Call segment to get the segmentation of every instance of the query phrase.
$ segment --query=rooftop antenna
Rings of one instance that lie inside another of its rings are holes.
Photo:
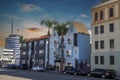
[[[11,30],[11,34],[13,34],[13,17],[12,19]]]

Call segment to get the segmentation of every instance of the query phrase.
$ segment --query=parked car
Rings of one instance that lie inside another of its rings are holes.
[[[2,68],[12,69],[16,69],[17,68],[16,64],[7,64],[1,67],[4,67]]]
[[[44,67],[34,66],[33,65],[32,70],[37,71],[45,71],[45,68]]]
[[[63,71],[64,74],[69,73],[70,74],[74,74],[75,70],[76,69],[71,66],[66,66]]]
[[[86,72],[80,69],[75,69],[74,71],[74,75],[86,75]]]
[[[63,72],[64,74],[68,73],[68,74],[81,75],[85,75],[86,73],[80,69],[73,68],[72,66],[66,66]]]
[[[105,78],[113,78],[117,75],[116,74],[114,70],[104,69],[95,69],[95,70],[88,72],[87,76],[89,76],[100,77]]]
[[[117,75],[115,78],[115,80],[120,80],[120,75]]]

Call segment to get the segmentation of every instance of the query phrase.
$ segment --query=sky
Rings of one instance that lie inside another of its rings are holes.
[[[43,20],[49,19],[52,20],[56,20],[60,22],[72,21],[76,21],[84,23],[89,30],[90,30],[91,24],[91,10],[92,6],[93,6],[99,3],[100,0],[0,0],[0,46],[4,46],[4,41],[5,37],[7,37],[11,32],[11,28],[12,18],[13,20],[14,33],[23,35],[23,36],[28,38],[31,37],[35,37],[40,36],[44,34],[46,34],[47,30],[45,26],[39,24]]]

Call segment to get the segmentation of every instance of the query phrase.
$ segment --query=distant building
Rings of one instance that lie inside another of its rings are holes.
[[[11,49],[3,49],[3,51],[1,55],[1,64],[3,65],[8,64],[12,64],[13,63],[14,65],[15,61],[13,57],[13,50]]]
[[[12,34],[8,36],[5,40],[5,48],[8,49],[13,49],[14,50],[13,54],[14,53],[15,64],[19,64],[20,62],[20,45],[21,47],[20,40],[20,36],[15,34]]]
[[[97,5],[92,8],[92,29],[91,27],[92,31],[92,44],[91,48],[92,46],[91,59],[91,68],[92,70],[96,68],[109,69],[113,69],[118,73],[116,74],[120,74],[120,0],[101,0],[104,2]]]
[[[32,68],[34,66],[38,66],[46,68],[47,66],[47,56],[48,42],[48,37],[49,36],[46,35],[42,36],[38,38],[33,38],[25,40],[25,44],[24,42],[21,47],[20,60],[20,64],[23,64],[21,65],[25,64],[29,67],[27,68]]]

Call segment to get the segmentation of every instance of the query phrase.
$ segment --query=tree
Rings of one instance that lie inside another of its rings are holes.
[[[45,27],[48,27],[48,37],[49,35],[48,40],[48,46],[47,53],[48,51],[47,60],[47,68],[49,71],[49,59],[50,47],[49,49],[50,45],[50,37],[49,39],[50,35],[50,30],[53,26],[55,23],[54,21],[48,20],[42,20],[41,23],[42,26],[43,24],[47,26]]]
[[[68,29],[67,26],[71,23],[67,22],[65,23],[57,23],[55,27],[54,26],[54,31],[55,29],[58,33],[59,37],[61,36],[61,42],[59,46],[61,50],[61,55],[62,53],[61,58],[62,56],[61,61],[61,69],[60,67],[61,71],[62,71],[64,67],[64,61],[65,63],[64,54],[64,46],[65,48],[64,43],[64,36],[66,33]]]
[[[23,36],[21,34],[19,42],[22,44],[23,42],[24,44],[24,40],[25,41]]]

